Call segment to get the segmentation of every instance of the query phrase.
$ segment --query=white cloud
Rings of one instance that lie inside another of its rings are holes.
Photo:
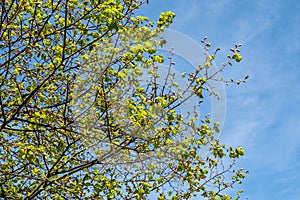
[[[237,17],[236,23],[238,27],[238,29],[235,34],[234,38],[238,38],[239,41],[243,41],[243,43],[245,43],[255,38],[259,35],[268,30],[271,26],[275,24],[279,17],[280,16],[275,13],[277,13],[280,7],[280,3],[279,2],[275,0],[270,4],[269,2],[265,1],[253,1],[253,7],[249,10],[245,10],[245,16],[241,15],[242,16]]]
[[[246,168],[250,168],[252,180],[247,186],[252,188],[248,193],[249,199],[272,199],[273,195],[281,195],[287,199],[298,199],[292,195],[298,195],[300,186],[299,172],[300,146],[300,95],[299,46],[300,42],[299,23],[299,13],[294,13],[297,9],[291,6],[298,6],[289,1],[277,0],[238,1],[228,0],[213,0],[209,1],[189,0],[183,0],[175,2],[177,16],[174,28],[197,38],[199,34],[207,34],[213,43],[228,48],[237,41],[243,43],[242,54],[245,58],[238,67],[231,67],[230,76],[241,78],[242,75],[250,74],[250,78],[247,85],[227,87],[227,115],[224,129],[221,135],[221,140],[226,144],[245,147],[246,157],[242,161]],[[263,179],[269,180],[268,191],[262,190],[266,187],[259,181]]]

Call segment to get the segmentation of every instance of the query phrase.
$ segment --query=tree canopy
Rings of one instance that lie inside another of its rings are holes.
[[[130,0],[2,0],[0,12],[0,177],[0,197],[4,199],[146,199],[150,198],[165,199],[188,199],[195,195],[210,199],[231,199],[225,191],[246,177],[242,169],[235,169],[236,159],[245,154],[241,147],[234,148],[223,145],[216,136],[219,131],[218,122],[211,122],[209,116],[199,121],[199,113],[193,111],[187,116],[183,116],[178,109],[185,100],[195,95],[199,100],[199,105],[204,99],[203,92],[215,93],[208,83],[235,61],[240,62],[242,58],[239,52],[240,45],[235,45],[227,61],[216,74],[208,74],[207,70],[214,60],[219,49],[210,54],[210,45],[205,37],[201,42],[207,59],[196,70],[185,77],[189,84],[184,88],[179,87],[173,74],[169,71],[162,85],[157,83],[159,64],[167,60],[170,68],[174,65],[171,52],[167,59],[156,50],[166,42],[160,35],[173,21],[175,14],[170,11],[161,13],[157,22],[152,22],[145,16],[139,16],[134,14],[146,1]],[[246,81],[245,79],[238,81],[220,79],[219,81],[238,83]],[[140,79],[146,73],[148,82],[141,84]],[[210,149],[206,155],[200,152],[205,148]],[[240,196],[241,190],[235,197]]]

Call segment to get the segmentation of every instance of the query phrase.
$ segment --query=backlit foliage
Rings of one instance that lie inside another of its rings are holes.
[[[134,0],[2,0],[0,12],[0,165],[0,197],[4,199],[147,199],[151,195],[158,199],[187,199],[196,194],[209,199],[231,199],[224,190],[240,182],[245,176],[242,169],[234,170],[235,159],[245,154],[242,148],[227,147],[214,137],[218,130],[218,123],[212,124],[208,118],[198,122],[198,113],[192,113],[185,120],[176,108],[184,102],[185,98],[182,93],[189,91],[200,99],[203,99],[202,91],[207,90],[212,92],[206,82],[213,77],[204,72],[215,58],[215,54],[208,56],[205,63],[199,63],[199,68],[187,77],[190,85],[186,88],[179,88],[170,72],[164,85],[159,86],[156,82],[158,64],[167,59],[157,53],[157,48],[165,43],[159,34],[173,22],[175,14],[169,11],[162,13],[157,23],[149,22],[147,17],[133,14],[145,2]],[[219,74],[235,59],[238,63],[242,58],[239,54],[239,44],[228,57],[229,61],[220,68]],[[139,80],[143,73],[148,73],[149,81],[146,85],[141,85]],[[204,155],[200,152],[204,146],[209,147],[209,153]],[[204,49],[208,52],[210,44],[203,40]],[[170,57],[170,68],[173,64]]]

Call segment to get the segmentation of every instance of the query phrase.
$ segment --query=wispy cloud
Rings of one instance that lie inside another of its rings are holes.
[[[296,0],[292,1],[286,0],[258,0],[254,1],[244,0],[212,0],[208,1],[190,0],[177,0],[169,6],[177,15],[173,28],[191,36],[195,39],[201,34],[208,35],[210,40],[224,50],[229,48],[236,42],[243,42],[242,54],[244,58],[239,67],[232,67],[229,74],[224,75],[241,78],[242,75],[249,74],[251,79],[245,85],[234,87],[227,87],[227,115],[221,139],[224,143],[235,146],[242,145],[246,151],[246,157],[242,161],[244,166],[252,171],[245,185],[250,190],[245,194],[251,199],[288,199],[297,200],[300,192],[300,178],[299,174],[300,160],[300,89],[300,60],[299,55],[300,35],[299,4]]]
[[[245,9],[243,14],[235,18],[235,22],[238,27],[234,36],[234,38],[238,38],[239,41],[243,41],[243,43],[245,43],[257,37],[258,35],[263,34],[269,29],[271,28],[271,26],[275,24],[279,17],[278,12],[280,8],[280,5],[278,0],[274,0],[270,5],[270,3],[266,3],[266,1],[253,1],[248,9]]]

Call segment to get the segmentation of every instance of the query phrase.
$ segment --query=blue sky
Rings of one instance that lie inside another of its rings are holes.
[[[241,78],[249,73],[250,77],[248,83],[238,86],[234,85],[226,87],[227,103],[227,112],[224,127],[220,138],[226,144],[236,146],[240,145],[245,148],[246,156],[239,161],[239,166],[250,170],[250,173],[241,188],[245,189],[242,199],[253,199],[258,200],[279,199],[298,200],[300,195],[300,92],[300,55],[299,51],[300,37],[300,3],[296,0],[208,0],[150,0],[150,4],[143,7],[140,12],[145,15],[150,16],[151,20],[156,20],[160,12],[170,10],[177,14],[174,23],[170,28],[181,32],[198,41],[207,35],[214,48],[221,47],[222,51],[216,61],[217,66],[222,63],[230,47],[237,43],[243,43],[242,52],[243,60],[240,64],[232,68],[223,75],[227,77]]]

